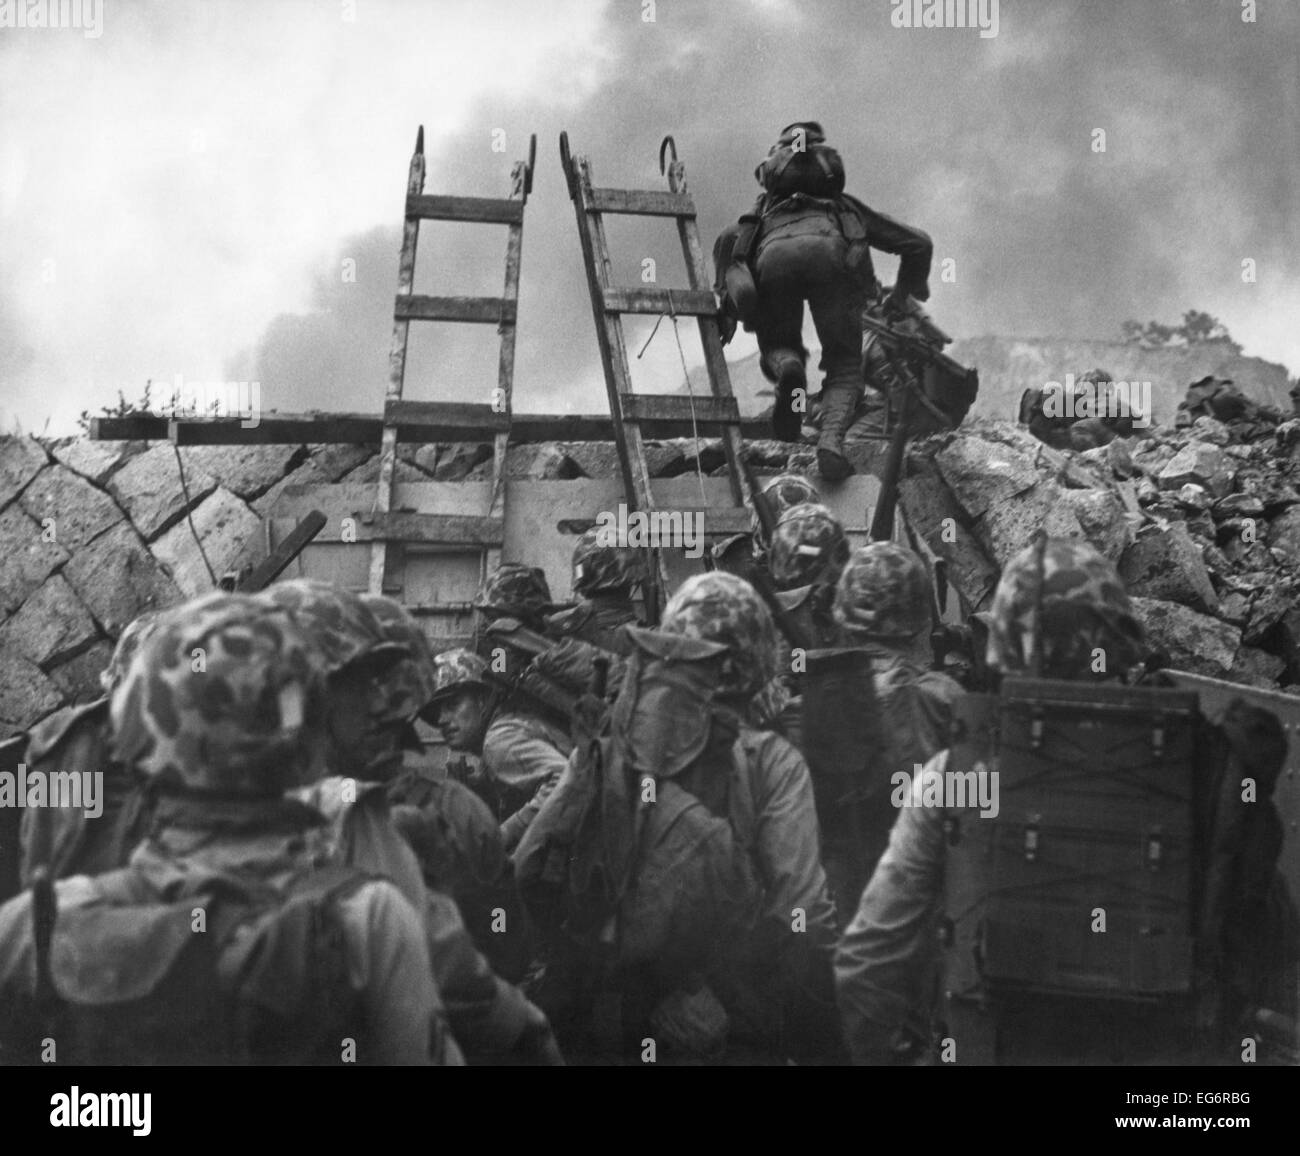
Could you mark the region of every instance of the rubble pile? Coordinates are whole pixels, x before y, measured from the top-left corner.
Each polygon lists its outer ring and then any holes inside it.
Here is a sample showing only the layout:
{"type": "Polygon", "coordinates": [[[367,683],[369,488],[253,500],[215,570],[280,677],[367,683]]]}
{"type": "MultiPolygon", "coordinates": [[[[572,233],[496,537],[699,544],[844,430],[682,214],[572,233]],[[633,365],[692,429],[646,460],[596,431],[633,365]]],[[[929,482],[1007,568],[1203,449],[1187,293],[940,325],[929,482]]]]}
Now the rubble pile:
{"type": "Polygon", "coordinates": [[[1021,426],[981,418],[911,446],[900,501],[910,521],[936,554],[947,560],[949,577],[971,610],[987,609],[1002,565],[1044,526],[1053,535],[1084,536],[1116,563],[1154,644],[1167,654],[1167,665],[1256,686],[1287,686],[1300,680],[1300,421],[1249,400],[1224,379],[1206,378],[1191,386],[1170,427],[1150,426],[1086,451],[1050,447],[1021,426]]]}

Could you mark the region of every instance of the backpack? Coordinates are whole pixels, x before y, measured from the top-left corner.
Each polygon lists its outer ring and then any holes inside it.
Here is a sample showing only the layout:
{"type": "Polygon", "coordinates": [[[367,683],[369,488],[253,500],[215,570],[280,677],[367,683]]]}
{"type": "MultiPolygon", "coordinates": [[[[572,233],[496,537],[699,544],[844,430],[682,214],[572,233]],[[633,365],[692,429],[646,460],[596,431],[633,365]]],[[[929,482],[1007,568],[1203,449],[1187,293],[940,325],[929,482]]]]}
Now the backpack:
{"type": "Polygon", "coordinates": [[[232,879],[210,879],[195,893],[164,901],[133,869],[126,868],[91,879],[94,899],[49,917],[38,914],[43,904],[34,893],[33,909],[37,924],[38,990],[47,1002],[46,1023],[56,1023],[62,1058],[79,1065],[308,1064],[338,1063],[342,1039],[359,1037],[360,996],[351,988],[337,903],[369,879],[346,867],[328,867],[300,875],[285,894],[232,879]],[[193,926],[195,908],[206,912],[206,930],[199,934],[193,926]]]}
{"type": "Polygon", "coordinates": [[[728,816],[729,784],[736,771],[736,733],[718,712],[700,708],[711,700],[719,673],[720,645],[629,627],[635,646],[615,708],[602,711],[586,734],[578,736],[570,764],[515,850],[516,882],[530,916],[545,928],[599,951],[606,965],[623,968],[653,966],[670,975],[694,968],[757,917],[758,887],[746,841],[733,830],[728,816]]]}
{"type": "Polygon", "coordinates": [[[844,193],[845,175],[842,159],[837,151],[825,143],[825,137],[820,125],[814,121],[787,126],[762,163],[755,169],[755,177],[774,200],[800,193],[815,198],[832,198],[844,193]]]}

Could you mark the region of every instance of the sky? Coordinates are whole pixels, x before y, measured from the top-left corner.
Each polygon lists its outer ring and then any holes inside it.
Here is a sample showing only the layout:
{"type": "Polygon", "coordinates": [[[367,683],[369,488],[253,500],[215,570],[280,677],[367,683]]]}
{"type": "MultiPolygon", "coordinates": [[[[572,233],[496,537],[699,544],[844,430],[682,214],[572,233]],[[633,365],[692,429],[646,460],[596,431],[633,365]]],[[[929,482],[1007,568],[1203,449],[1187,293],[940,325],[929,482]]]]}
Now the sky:
{"type": "MultiPolygon", "coordinates": [[[[407,168],[418,125],[426,128],[427,192],[502,197],[535,132],[538,162],[525,220],[514,409],[518,412],[602,412],[605,392],[578,239],[556,143],[563,128],[602,186],[659,188],[658,143],[671,132],[686,168],[705,248],[757,195],[753,169],[784,124],[816,118],[844,157],[848,192],[934,237],[931,312],[953,336],[1117,337],[1123,320],[1176,322],[1188,308],[1216,314],[1249,354],[1300,367],[1300,3],[1276,0],[1000,0],[995,37],[971,28],[896,28],[897,0],[154,0],[61,0],[86,12],[82,27],[13,27],[13,4],[51,9],[50,0],[0,0],[0,430],[73,434],[79,413],[142,397],[145,383],[258,381],[263,411],[380,411],[385,390],[407,168]]],[[[490,401],[498,360],[495,328],[413,323],[405,395],[416,400],[490,401]]],[[[507,232],[497,225],[422,225],[416,292],[499,295],[507,232]]],[[[701,356],[694,327],[664,322],[639,360],[654,319],[626,322],[636,388],[672,391],[701,356]]],[[[608,222],[616,280],[635,286],[649,257],[661,288],[686,283],[672,222],[608,222]]],[[[739,336],[728,356],[752,353],[753,337],[739,336]]],[[[882,257],[877,271],[888,282],[895,261],[882,257]]]]}

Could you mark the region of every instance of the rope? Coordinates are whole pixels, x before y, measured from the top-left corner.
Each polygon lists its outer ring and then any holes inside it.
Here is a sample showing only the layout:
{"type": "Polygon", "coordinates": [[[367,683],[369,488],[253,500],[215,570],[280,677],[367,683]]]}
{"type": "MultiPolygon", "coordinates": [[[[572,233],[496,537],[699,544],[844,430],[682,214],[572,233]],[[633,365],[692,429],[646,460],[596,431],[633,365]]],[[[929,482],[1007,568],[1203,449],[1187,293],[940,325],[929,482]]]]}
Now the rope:
{"type": "Polygon", "coordinates": [[[649,336],[637,355],[637,360],[641,359],[657,332],[660,324],[665,316],[669,316],[673,324],[673,330],[684,380],[690,401],[692,428],[692,436],[695,452],[695,463],[701,498],[702,508],[708,508],[708,503],[701,463],[699,435],[694,393],[681,341],[678,320],[672,297],[672,290],[668,289],[669,310],[667,314],[661,313],[657,318],[649,336]]]}
{"type": "Polygon", "coordinates": [[[184,471],[183,461],[176,443],[172,441],[172,447],[176,460],[181,484],[186,503],[186,518],[190,529],[214,588],[219,586],[218,580],[207,556],[200,538],[195,527],[192,516],[192,503],[184,471]]]}

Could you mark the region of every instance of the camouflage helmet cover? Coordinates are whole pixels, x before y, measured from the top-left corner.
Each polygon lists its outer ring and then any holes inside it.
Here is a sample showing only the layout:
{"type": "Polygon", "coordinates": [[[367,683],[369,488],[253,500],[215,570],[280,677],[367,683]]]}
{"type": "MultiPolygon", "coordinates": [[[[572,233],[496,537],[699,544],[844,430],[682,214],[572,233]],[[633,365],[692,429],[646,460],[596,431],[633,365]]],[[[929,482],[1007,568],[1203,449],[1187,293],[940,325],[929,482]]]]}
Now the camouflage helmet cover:
{"type": "Polygon", "coordinates": [[[366,594],[361,596],[362,602],[374,615],[386,640],[407,648],[408,656],[393,665],[385,678],[384,685],[388,706],[385,717],[395,720],[411,720],[433,697],[436,681],[433,653],[427,638],[412,615],[397,601],[386,596],[366,594]]]}
{"type": "Polygon", "coordinates": [[[550,611],[554,605],[544,571],[540,568],[517,563],[504,563],[490,574],[479,591],[474,604],[479,609],[528,620],[550,611]]]}
{"type": "Polygon", "coordinates": [[[770,612],[752,585],[738,576],[720,570],[691,576],[677,591],[664,609],[660,631],[728,645],[718,689],[719,695],[735,698],[751,698],[776,674],[776,643],[775,630],[770,612]]]}
{"type": "Polygon", "coordinates": [[[134,655],[110,699],[114,757],[156,782],[193,790],[265,797],[276,796],[312,778],[320,762],[319,734],[323,733],[325,671],[318,648],[288,612],[252,596],[215,592],[166,613],[134,655]]]}
{"type": "Polygon", "coordinates": [[[575,546],[572,561],[572,585],[575,593],[586,595],[629,588],[643,579],[644,565],[642,552],[634,548],[607,544],[602,536],[601,527],[592,527],[582,534],[575,546]]]}
{"type": "Polygon", "coordinates": [[[833,585],[838,578],[849,556],[849,545],[841,524],[825,506],[817,503],[801,503],[785,511],[780,518],[769,549],[769,564],[773,580],[779,591],[815,584],[833,585]]]}
{"type": "Polygon", "coordinates": [[[472,688],[491,690],[487,661],[469,649],[457,648],[437,654],[434,659],[435,682],[430,701],[435,702],[445,700],[463,689],[472,688]]]}
{"type": "Polygon", "coordinates": [[[1046,677],[1073,678],[1088,675],[1098,648],[1105,654],[1107,672],[1114,673],[1140,660],[1144,647],[1144,634],[1114,565],[1083,539],[1048,539],[1042,550],[1041,596],[1039,590],[1039,547],[1035,544],[1025,548],[1004,568],[992,605],[987,658],[989,666],[1009,674],[1025,673],[1029,669],[1036,636],[1041,635],[1042,669],[1046,677]]]}
{"type": "Polygon", "coordinates": [[[328,674],[332,675],[360,658],[383,654],[401,656],[409,654],[409,649],[388,639],[378,620],[359,595],[328,583],[309,579],[296,579],[273,584],[257,596],[290,612],[321,650],[328,674]]]}
{"type": "Polygon", "coordinates": [[[856,548],[852,553],[838,581],[833,614],[838,623],[853,634],[884,640],[908,640],[932,626],[931,598],[928,573],[922,560],[915,552],[894,542],[883,541],[856,548]]]}
{"type": "Polygon", "coordinates": [[[135,653],[156,628],[161,617],[161,611],[148,611],[138,617],[126,626],[118,638],[109,662],[98,678],[105,694],[110,694],[121,681],[135,653]]]}
{"type": "MultiPolygon", "coordinates": [[[[820,503],[820,495],[815,486],[806,478],[800,475],[787,473],[774,477],[763,487],[762,492],[777,524],[785,512],[795,506],[806,503],[820,503]]],[[[767,548],[769,544],[756,511],[751,515],[751,526],[756,552],[767,548]]]]}

